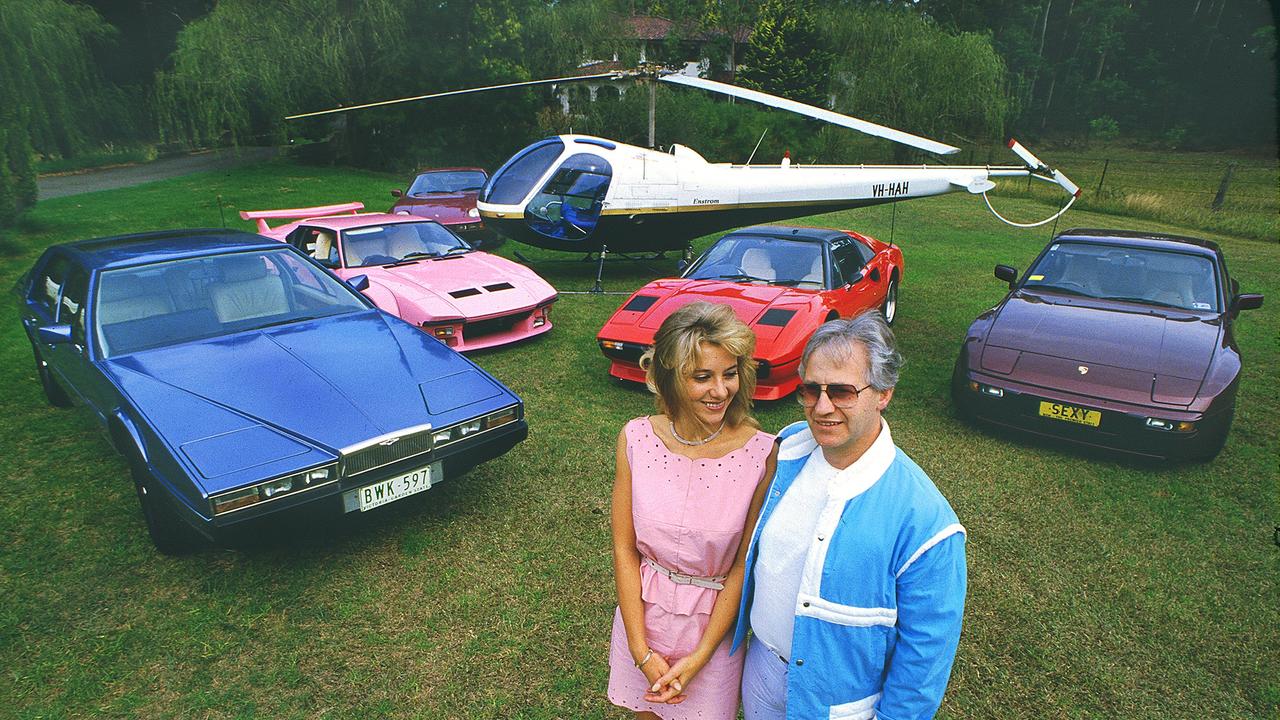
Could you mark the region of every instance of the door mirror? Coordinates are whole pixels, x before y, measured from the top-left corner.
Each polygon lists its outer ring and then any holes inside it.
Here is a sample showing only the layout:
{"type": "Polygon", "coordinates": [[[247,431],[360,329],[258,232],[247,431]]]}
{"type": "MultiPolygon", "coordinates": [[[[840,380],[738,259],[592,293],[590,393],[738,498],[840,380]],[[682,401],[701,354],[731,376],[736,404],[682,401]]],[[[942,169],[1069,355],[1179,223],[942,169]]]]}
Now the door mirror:
{"type": "Polygon", "coordinates": [[[356,291],[363,292],[371,286],[367,275],[363,274],[349,277],[346,281],[347,284],[356,291]]]}
{"type": "Polygon", "coordinates": [[[996,265],[994,269],[994,276],[998,279],[1002,280],[1008,283],[1010,290],[1014,289],[1017,280],[1018,270],[1013,267],[1005,265],[996,265]]]}
{"type": "Polygon", "coordinates": [[[1232,311],[1235,312],[1260,308],[1263,305],[1264,295],[1260,294],[1241,294],[1232,299],[1232,311]]]}
{"type": "Polygon", "coordinates": [[[870,272],[870,277],[873,282],[880,282],[881,278],[881,274],[878,268],[872,268],[870,272]]]}
{"type": "Polygon", "coordinates": [[[390,191],[391,196],[395,198],[399,198],[403,196],[402,190],[398,189],[394,189],[390,191]]]}
{"type": "Polygon", "coordinates": [[[49,345],[69,343],[72,341],[72,327],[68,324],[44,326],[37,328],[37,334],[40,341],[49,345]]]}

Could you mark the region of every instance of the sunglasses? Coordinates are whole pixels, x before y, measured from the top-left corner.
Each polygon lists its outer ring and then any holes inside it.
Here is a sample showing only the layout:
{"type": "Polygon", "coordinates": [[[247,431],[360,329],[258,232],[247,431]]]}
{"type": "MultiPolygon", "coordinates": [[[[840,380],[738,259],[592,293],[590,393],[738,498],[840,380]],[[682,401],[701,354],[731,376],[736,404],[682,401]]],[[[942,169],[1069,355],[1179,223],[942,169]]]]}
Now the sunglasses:
{"type": "Polygon", "coordinates": [[[816,405],[821,395],[825,392],[834,407],[841,408],[850,408],[856,404],[860,392],[869,388],[870,384],[861,388],[848,384],[836,384],[802,383],[797,388],[796,396],[799,403],[805,407],[812,407],[816,405]]]}

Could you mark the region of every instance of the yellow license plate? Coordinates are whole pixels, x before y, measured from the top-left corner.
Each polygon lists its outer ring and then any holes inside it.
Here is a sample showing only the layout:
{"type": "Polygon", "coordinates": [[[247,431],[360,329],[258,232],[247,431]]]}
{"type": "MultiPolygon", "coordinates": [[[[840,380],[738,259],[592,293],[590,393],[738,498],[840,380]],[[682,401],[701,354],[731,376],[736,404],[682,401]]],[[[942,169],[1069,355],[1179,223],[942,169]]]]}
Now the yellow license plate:
{"type": "Polygon", "coordinates": [[[1039,416],[1095,427],[1099,426],[1102,412],[1064,404],[1045,401],[1041,401],[1039,405],[1039,416]]]}

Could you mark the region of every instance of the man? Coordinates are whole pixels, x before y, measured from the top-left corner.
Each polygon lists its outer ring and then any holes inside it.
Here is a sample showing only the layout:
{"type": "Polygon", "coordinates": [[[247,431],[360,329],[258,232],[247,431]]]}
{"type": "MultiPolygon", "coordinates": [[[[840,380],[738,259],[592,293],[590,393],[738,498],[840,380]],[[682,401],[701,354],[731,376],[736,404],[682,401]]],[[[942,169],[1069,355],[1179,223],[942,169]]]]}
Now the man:
{"type": "Polygon", "coordinates": [[[878,312],[870,311],[854,318],[826,323],[813,335],[801,358],[798,397],[807,421],[788,426],[780,433],[777,470],[751,541],[733,651],[742,644],[748,627],[752,630],[742,688],[746,720],[834,718],[898,720],[933,717],[942,699],[959,639],[966,583],[964,530],[950,506],[924,472],[896,446],[881,415],[892,398],[901,362],[892,333],[878,312]]]}

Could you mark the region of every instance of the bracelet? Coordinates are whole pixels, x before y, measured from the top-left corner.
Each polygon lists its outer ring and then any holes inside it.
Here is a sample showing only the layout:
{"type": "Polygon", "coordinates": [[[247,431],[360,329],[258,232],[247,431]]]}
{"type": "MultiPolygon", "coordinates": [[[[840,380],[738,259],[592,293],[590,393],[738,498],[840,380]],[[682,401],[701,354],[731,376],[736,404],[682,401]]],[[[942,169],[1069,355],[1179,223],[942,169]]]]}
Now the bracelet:
{"type": "Polygon", "coordinates": [[[654,653],[652,649],[648,649],[648,650],[643,659],[635,663],[635,667],[639,669],[643,667],[652,657],[654,653]]]}

